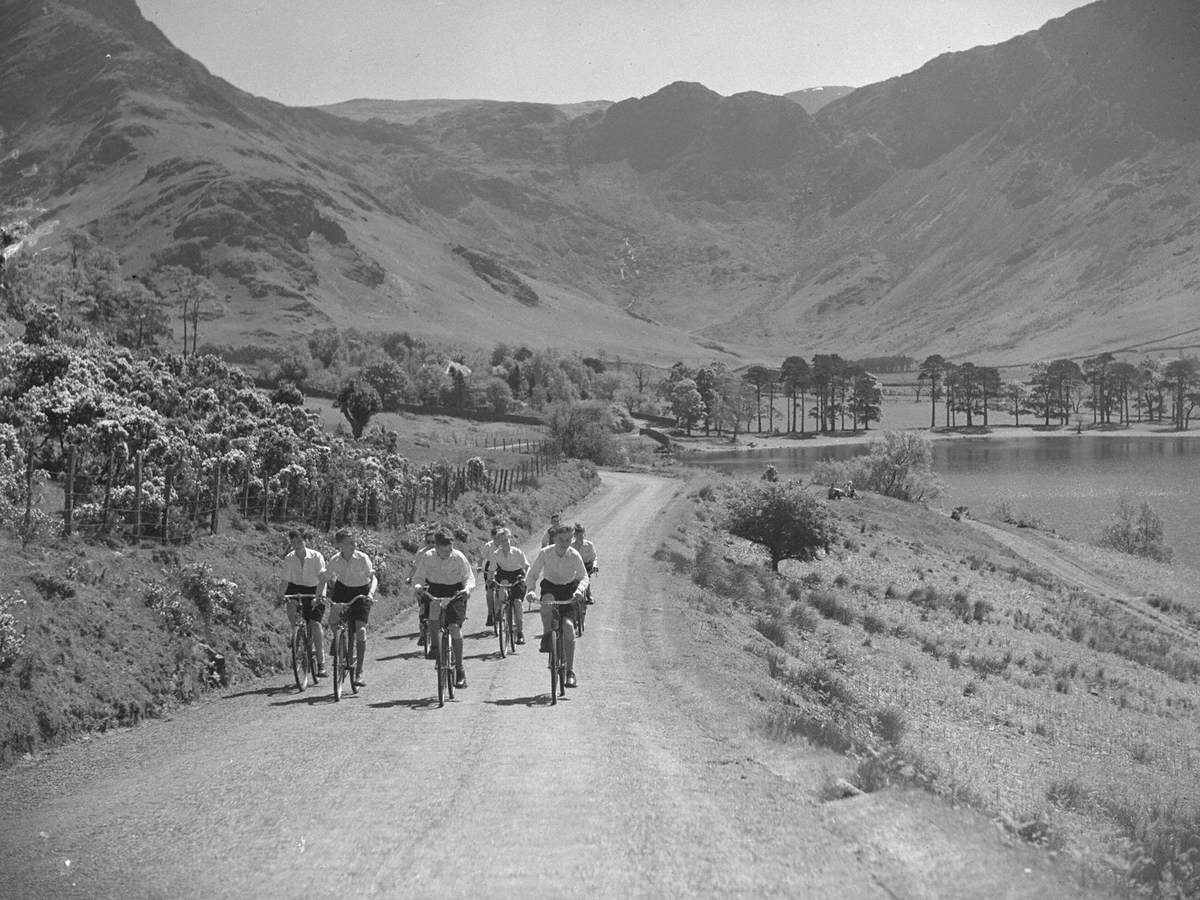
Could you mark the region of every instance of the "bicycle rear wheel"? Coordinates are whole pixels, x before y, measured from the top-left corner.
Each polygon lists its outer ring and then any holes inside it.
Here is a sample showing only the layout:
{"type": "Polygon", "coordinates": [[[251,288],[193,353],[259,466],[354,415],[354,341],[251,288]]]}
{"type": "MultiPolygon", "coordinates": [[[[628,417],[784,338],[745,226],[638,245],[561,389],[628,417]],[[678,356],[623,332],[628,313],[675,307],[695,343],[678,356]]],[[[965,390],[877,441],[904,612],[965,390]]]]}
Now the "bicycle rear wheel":
{"type": "Polygon", "coordinates": [[[292,667],[297,690],[302,691],[307,687],[309,676],[309,654],[307,646],[306,631],[303,626],[297,626],[293,632],[291,645],[292,667]]]}
{"type": "Polygon", "coordinates": [[[446,674],[446,690],[447,698],[453,700],[454,698],[454,689],[455,675],[453,665],[453,656],[450,635],[448,631],[443,633],[442,648],[444,670],[446,674]]]}

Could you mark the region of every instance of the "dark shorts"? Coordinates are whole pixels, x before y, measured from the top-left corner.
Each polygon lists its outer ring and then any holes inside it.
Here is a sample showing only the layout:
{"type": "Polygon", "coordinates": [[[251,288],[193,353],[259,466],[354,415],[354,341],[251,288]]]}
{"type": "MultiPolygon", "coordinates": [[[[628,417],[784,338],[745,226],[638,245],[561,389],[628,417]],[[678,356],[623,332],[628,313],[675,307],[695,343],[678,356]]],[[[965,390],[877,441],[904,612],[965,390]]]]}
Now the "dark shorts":
{"type": "Polygon", "coordinates": [[[507,599],[514,602],[519,602],[526,590],[526,584],[523,578],[523,572],[520,570],[508,571],[502,569],[497,571],[495,577],[498,582],[502,582],[511,583],[511,586],[500,585],[507,591],[507,599]]]}
{"type": "MultiPolygon", "coordinates": [[[[578,581],[565,584],[557,584],[544,580],[540,583],[540,597],[549,594],[559,601],[567,601],[572,598],[578,586],[578,581]]],[[[578,613],[578,602],[553,606],[560,616],[573,622],[577,621],[578,613]]]]}
{"type": "Polygon", "coordinates": [[[368,621],[371,603],[363,597],[369,585],[351,587],[335,581],[330,599],[335,603],[345,603],[350,604],[347,611],[347,617],[352,627],[356,624],[364,627],[368,621]]]}
{"type": "MultiPolygon", "coordinates": [[[[463,598],[450,602],[445,609],[445,625],[462,625],[466,617],[466,610],[467,598],[463,598]]],[[[425,586],[429,594],[438,599],[454,596],[463,589],[463,583],[447,584],[431,583],[425,586]]],[[[430,619],[436,622],[439,608],[431,602],[429,612],[430,619]]]]}
{"type": "Polygon", "coordinates": [[[466,617],[467,598],[460,598],[447,604],[444,613],[446,626],[462,626],[466,617]]]}
{"type": "Polygon", "coordinates": [[[291,595],[301,595],[299,603],[302,617],[307,621],[321,621],[325,613],[325,602],[315,600],[315,587],[299,585],[292,583],[288,583],[285,593],[291,595]]]}

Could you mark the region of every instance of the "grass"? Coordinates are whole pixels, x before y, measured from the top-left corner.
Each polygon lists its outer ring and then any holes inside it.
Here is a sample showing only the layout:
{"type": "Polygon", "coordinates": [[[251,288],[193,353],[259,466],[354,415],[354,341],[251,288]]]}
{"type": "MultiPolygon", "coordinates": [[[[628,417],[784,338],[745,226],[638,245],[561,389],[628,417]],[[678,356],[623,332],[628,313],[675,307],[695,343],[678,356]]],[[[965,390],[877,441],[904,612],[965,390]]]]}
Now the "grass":
{"type": "MultiPolygon", "coordinates": [[[[1200,713],[1200,651],[1127,608],[1071,588],[984,535],[914,506],[866,495],[841,524],[855,533],[855,547],[840,546],[817,563],[783,563],[784,595],[793,600],[784,617],[791,639],[773,650],[767,669],[783,693],[767,714],[767,733],[781,740],[807,740],[855,758],[854,784],[864,791],[898,783],[919,784],[949,799],[978,806],[1030,843],[1060,850],[1122,891],[1161,897],[1200,896],[1200,742],[1194,725],[1200,713]]],[[[1058,551],[1138,596],[1146,610],[1184,624],[1200,619],[1195,583],[1142,560],[1054,539],[1058,551]]],[[[713,590],[738,566],[761,572],[766,561],[754,548],[723,538],[710,524],[720,519],[714,509],[695,540],[708,543],[713,590]]],[[[746,621],[776,620],[764,610],[746,621]]]]}

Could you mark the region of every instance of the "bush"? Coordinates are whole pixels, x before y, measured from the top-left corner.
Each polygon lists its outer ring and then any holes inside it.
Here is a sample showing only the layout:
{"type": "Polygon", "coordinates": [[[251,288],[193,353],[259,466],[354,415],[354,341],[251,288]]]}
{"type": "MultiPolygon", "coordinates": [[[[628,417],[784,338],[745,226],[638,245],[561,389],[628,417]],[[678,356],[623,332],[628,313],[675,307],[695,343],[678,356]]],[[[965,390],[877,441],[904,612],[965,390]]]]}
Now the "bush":
{"type": "Polygon", "coordinates": [[[611,412],[608,404],[597,402],[559,403],[551,407],[547,417],[548,441],[555,451],[566,457],[590,460],[600,465],[618,465],[624,462],[619,444],[615,436],[611,412]]]}
{"type": "Polygon", "coordinates": [[[1162,522],[1145,500],[1137,508],[1129,497],[1124,495],[1119,498],[1113,521],[1106,527],[1098,542],[1100,546],[1128,554],[1140,556],[1163,562],[1169,562],[1172,557],[1172,550],[1164,544],[1162,522]]]}
{"type": "Polygon", "coordinates": [[[886,631],[886,624],[881,618],[874,614],[865,614],[862,620],[862,625],[865,631],[870,634],[878,634],[886,631]]]}
{"type": "Polygon", "coordinates": [[[812,608],[805,603],[797,602],[792,607],[789,613],[789,621],[798,631],[810,633],[816,631],[819,623],[819,618],[812,608]]]}
{"type": "Polygon", "coordinates": [[[730,500],[725,528],[732,534],[762,546],[768,553],[773,571],[778,571],[779,564],[783,559],[812,560],[819,550],[829,551],[837,537],[835,524],[824,505],[805,490],[799,482],[791,481],[784,483],[761,482],[743,483],[730,500]]]}
{"type": "Polygon", "coordinates": [[[821,591],[812,593],[809,599],[810,605],[826,618],[836,621],[843,625],[851,625],[854,619],[853,610],[841,601],[837,595],[830,591],[821,591]]]}
{"type": "Polygon", "coordinates": [[[757,631],[777,646],[781,647],[785,646],[788,635],[787,630],[785,625],[777,619],[772,618],[768,619],[759,617],[756,621],[754,627],[757,631]]]}
{"type": "Polygon", "coordinates": [[[932,444],[928,438],[911,432],[888,431],[880,438],[872,442],[867,455],[846,461],[824,461],[813,469],[812,482],[823,484],[838,484],[852,480],[856,487],[910,502],[923,502],[939,496],[944,486],[932,468],[932,444]]]}
{"type": "Polygon", "coordinates": [[[14,613],[15,607],[22,605],[26,602],[17,592],[11,595],[0,594],[0,668],[9,664],[19,655],[23,647],[25,639],[25,632],[19,626],[14,613]]]}

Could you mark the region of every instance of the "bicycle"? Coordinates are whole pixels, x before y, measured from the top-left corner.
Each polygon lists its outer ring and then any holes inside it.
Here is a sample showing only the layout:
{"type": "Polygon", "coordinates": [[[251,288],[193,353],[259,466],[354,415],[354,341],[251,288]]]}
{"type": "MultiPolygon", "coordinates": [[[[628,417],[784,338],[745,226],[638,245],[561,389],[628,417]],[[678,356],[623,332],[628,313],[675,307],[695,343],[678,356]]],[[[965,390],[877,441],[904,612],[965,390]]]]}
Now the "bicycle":
{"type": "MultiPolygon", "coordinates": [[[[440,634],[440,643],[435,662],[435,668],[437,679],[437,687],[438,707],[443,709],[446,699],[454,700],[454,691],[455,675],[450,630],[446,618],[446,609],[442,606],[439,610],[438,627],[440,634]]],[[[439,600],[426,592],[425,596],[429,600],[431,607],[431,615],[435,604],[439,604],[439,600]]]]}
{"type": "Polygon", "coordinates": [[[349,675],[352,691],[356,695],[358,690],[353,672],[354,662],[354,636],[350,626],[349,612],[353,604],[364,599],[366,595],[360,595],[347,604],[331,603],[331,606],[337,609],[337,619],[331,644],[331,650],[333,669],[333,694],[335,701],[339,701],[344,691],[344,682],[349,675]]]}
{"type": "Polygon", "coordinates": [[[505,658],[508,653],[515,653],[516,642],[515,619],[516,613],[512,596],[512,588],[523,583],[519,580],[514,582],[505,582],[497,580],[493,582],[494,589],[498,591],[494,620],[494,633],[498,636],[501,658],[505,658]]]}
{"type": "Polygon", "coordinates": [[[548,603],[553,606],[550,630],[549,666],[551,678],[551,699],[552,705],[556,705],[559,696],[565,696],[565,685],[567,673],[563,637],[563,620],[559,606],[574,605],[577,601],[573,598],[571,600],[563,601],[551,599],[542,603],[548,603]]]}
{"type": "Polygon", "coordinates": [[[300,594],[284,594],[283,598],[285,602],[294,602],[296,606],[296,620],[290,641],[291,663],[297,690],[303,692],[308,685],[311,678],[315,684],[314,674],[317,670],[315,655],[309,621],[303,617],[303,599],[310,598],[312,595],[300,594]]]}

